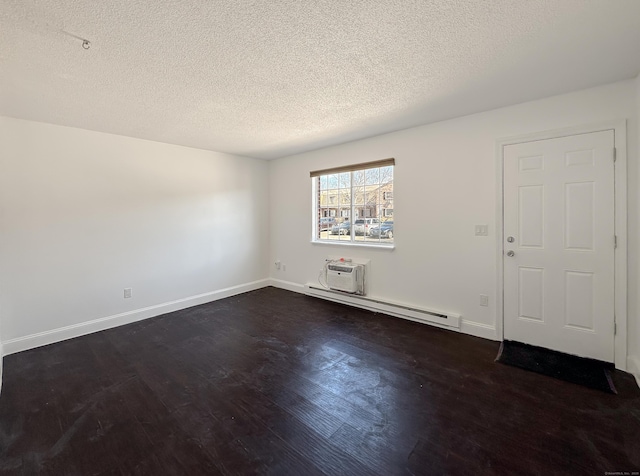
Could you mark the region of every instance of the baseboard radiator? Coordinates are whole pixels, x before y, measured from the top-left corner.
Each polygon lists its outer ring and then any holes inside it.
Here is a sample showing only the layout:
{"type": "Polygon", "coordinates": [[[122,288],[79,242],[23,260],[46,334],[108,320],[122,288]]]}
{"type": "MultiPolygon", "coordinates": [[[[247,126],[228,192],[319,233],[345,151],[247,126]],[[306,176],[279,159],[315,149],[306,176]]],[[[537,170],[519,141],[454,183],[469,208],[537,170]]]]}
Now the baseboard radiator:
{"type": "Polygon", "coordinates": [[[458,313],[445,312],[407,306],[383,300],[331,290],[308,283],[305,287],[305,294],[324,299],[349,305],[360,308],[383,313],[402,318],[418,322],[437,325],[449,328],[459,329],[461,317],[458,313]]]}

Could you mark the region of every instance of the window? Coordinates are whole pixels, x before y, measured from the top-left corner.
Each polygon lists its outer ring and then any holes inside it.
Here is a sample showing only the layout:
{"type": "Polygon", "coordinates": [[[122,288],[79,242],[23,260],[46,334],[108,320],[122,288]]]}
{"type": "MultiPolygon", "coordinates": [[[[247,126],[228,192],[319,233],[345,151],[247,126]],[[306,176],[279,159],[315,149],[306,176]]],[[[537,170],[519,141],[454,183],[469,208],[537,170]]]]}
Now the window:
{"type": "Polygon", "coordinates": [[[392,244],[394,235],[393,224],[393,179],[395,159],[386,159],[378,161],[311,172],[314,198],[313,226],[314,241],[323,242],[347,242],[375,244],[392,244]],[[328,227],[325,222],[321,222],[322,217],[335,217],[335,223],[328,227]]]}

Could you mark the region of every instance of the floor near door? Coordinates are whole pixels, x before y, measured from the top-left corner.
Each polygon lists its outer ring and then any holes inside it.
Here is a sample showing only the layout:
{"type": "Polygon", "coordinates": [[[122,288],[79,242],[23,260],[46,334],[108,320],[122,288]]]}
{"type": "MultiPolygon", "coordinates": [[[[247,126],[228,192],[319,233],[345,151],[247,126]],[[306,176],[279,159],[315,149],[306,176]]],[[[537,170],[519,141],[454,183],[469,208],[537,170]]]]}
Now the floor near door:
{"type": "Polygon", "coordinates": [[[620,395],[611,395],[493,362],[500,344],[273,288],[263,289],[125,326],[6,357],[3,392],[0,398],[0,474],[329,474],[368,475],[415,474],[597,474],[640,469],[640,391],[631,375],[614,370],[613,378],[620,395]]]}
{"type": "Polygon", "coordinates": [[[510,365],[587,387],[603,391],[609,393],[618,394],[611,377],[611,372],[614,368],[613,364],[603,362],[592,359],[584,358],[514,341],[505,340],[501,346],[496,361],[504,364],[510,365]]]}

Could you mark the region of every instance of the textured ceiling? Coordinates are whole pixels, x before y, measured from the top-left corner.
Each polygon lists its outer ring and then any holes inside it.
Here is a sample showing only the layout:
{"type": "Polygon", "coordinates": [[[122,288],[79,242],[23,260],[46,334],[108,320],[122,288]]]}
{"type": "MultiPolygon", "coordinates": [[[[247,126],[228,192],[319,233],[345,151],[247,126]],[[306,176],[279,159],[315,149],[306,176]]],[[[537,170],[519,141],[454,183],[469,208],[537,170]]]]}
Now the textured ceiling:
{"type": "Polygon", "coordinates": [[[273,158],[387,132],[632,77],[640,72],[640,0],[183,0],[0,0],[0,115],[16,117],[256,157],[273,158]],[[91,49],[82,49],[82,38],[90,40],[91,49]]]}

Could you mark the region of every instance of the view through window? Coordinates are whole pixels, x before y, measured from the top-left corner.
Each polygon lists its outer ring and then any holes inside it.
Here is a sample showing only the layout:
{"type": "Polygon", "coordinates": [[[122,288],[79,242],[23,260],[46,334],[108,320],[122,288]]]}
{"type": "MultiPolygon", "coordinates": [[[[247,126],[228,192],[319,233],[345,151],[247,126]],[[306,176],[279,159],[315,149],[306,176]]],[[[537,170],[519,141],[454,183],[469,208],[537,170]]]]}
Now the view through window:
{"type": "Polygon", "coordinates": [[[315,241],[362,242],[366,243],[385,244],[393,243],[395,233],[393,219],[393,188],[394,158],[385,160],[312,172],[315,206],[314,227],[315,241]]]}

